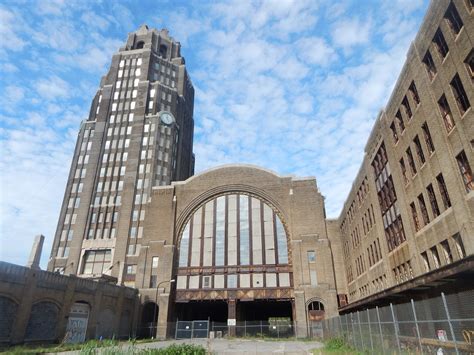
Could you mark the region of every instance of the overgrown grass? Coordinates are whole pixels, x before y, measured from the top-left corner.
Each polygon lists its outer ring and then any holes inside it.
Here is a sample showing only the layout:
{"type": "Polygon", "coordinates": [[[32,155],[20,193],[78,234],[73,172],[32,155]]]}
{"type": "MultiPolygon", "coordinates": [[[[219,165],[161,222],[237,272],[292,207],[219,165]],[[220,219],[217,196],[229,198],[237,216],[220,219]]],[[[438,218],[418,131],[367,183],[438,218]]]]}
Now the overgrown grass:
{"type": "Polygon", "coordinates": [[[324,341],[324,348],[314,350],[313,353],[314,355],[329,354],[345,354],[358,355],[362,353],[354,349],[345,342],[343,338],[335,337],[337,338],[332,338],[324,341]]]}
{"type": "Polygon", "coordinates": [[[138,348],[136,343],[147,343],[148,341],[141,341],[131,340],[127,342],[119,342],[116,340],[111,340],[107,339],[102,341],[96,340],[91,340],[82,344],[66,344],[46,346],[18,346],[3,351],[2,354],[20,355],[21,354],[41,354],[46,353],[79,350],[81,355],[127,355],[131,354],[144,355],[205,355],[206,351],[204,347],[198,345],[184,344],[173,344],[165,348],[157,349],[138,348]]]}

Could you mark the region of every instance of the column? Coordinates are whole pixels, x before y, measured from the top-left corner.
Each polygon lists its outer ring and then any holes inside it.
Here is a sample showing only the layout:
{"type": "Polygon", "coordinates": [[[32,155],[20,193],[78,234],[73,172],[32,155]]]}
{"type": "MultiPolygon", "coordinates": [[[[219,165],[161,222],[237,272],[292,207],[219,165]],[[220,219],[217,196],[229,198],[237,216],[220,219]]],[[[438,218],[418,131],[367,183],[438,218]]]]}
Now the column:
{"type": "Polygon", "coordinates": [[[236,321],[236,300],[234,299],[229,299],[227,303],[228,303],[228,335],[231,336],[235,336],[236,334],[236,327],[235,329],[236,321]]]}

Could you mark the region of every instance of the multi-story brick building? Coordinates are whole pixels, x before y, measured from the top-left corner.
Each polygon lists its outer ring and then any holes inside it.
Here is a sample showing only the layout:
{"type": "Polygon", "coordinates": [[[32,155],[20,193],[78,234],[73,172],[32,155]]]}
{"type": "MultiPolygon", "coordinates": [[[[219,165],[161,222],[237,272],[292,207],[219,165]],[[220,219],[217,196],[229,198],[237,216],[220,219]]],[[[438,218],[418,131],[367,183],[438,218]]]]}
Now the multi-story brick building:
{"type": "Polygon", "coordinates": [[[446,1],[432,1],[419,32],[408,52],[406,61],[386,108],[380,113],[369,139],[362,165],[338,221],[340,228],[344,253],[349,302],[359,300],[402,283],[445,265],[461,260],[474,253],[474,184],[472,175],[474,139],[474,115],[471,107],[474,102],[474,29],[472,1],[446,1]]]}
{"type": "Polygon", "coordinates": [[[139,253],[145,215],[144,206],[148,203],[153,186],[168,184],[172,181],[186,179],[194,173],[194,157],[192,151],[194,120],[193,115],[194,89],[186,70],[184,58],[180,55],[180,44],[170,37],[167,31],[150,30],[144,25],[137,31],[129,35],[126,44],[113,57],[109,72],[102,78],[100,87],[92,103],[89,118],[81,124],[54,242],[48,269],[88,277],[104,273],[116,277],[121,284],[128,264],[134,264],[139,253]]]}

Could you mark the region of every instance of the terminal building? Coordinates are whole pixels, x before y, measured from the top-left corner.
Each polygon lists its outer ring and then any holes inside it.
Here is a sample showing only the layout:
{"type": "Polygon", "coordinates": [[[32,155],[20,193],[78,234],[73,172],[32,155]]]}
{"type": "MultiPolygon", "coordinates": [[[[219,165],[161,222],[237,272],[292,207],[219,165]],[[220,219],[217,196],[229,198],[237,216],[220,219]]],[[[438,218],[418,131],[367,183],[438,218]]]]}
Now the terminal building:
{"type": "Polygon", "coordinates": [[[259,167],[238,164],[219,167],[194,175],[193,134],[194,125],[193,112],[194,90],[178,43],[164,30],[158,31],[144,26],[129,35],[126,43],[113,57],[109,72],[104,76],[92,104],[89,117],[81,124],[48,268],[49,271],[91,279],[106,280],[138,289],[139,305],[135,324],[138,332],[151,326],[160,338],[172,334],[171,321],[209,320],[231,326],[239,322],[284,319],[294,322],[299,336],[315,334],[319,320],[417,293],[421,298],[437,292],[451,292],[472,287],[474,243],[474,185],[472,171],[474,160],[474,89],[474,37],[473,2],[468,0],[432,0],[421,27],[408,52],[406,61],[389,101],[379,115],[367,143],[362,165],[338,219],[326,219],[323,196],[314,177],[282,176],[259,167]]]}

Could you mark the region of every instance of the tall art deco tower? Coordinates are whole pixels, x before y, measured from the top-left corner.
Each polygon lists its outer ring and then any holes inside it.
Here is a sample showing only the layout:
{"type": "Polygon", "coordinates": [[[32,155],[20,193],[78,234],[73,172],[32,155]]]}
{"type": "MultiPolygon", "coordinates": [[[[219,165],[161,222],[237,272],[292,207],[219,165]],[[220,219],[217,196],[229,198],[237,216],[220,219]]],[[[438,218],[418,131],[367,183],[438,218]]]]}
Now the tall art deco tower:
{"type": "Polygon", "coordinates": [[[78,136],[48,267],[50,271],[93,277],[104,274],[116,277],[121,283],[125,275],[133,274],[135,270],[127,270],[128,265],[136,265],[143,236],[143,224],[146,217],[144,207],[150,199],[152,187],[186,179],[194,174],[193,135],[194,124],[193,117],[194,89],[186,70],[184,58],[180,55],[180,43],[170,37],[167,30],[156,31],[144,25],[137,31],[129,34],[126,44],[113,56],[110,69],[101,81],[100,87],[93,100],[88,119],[82,122],[78,136]]]}

